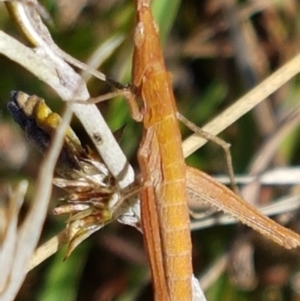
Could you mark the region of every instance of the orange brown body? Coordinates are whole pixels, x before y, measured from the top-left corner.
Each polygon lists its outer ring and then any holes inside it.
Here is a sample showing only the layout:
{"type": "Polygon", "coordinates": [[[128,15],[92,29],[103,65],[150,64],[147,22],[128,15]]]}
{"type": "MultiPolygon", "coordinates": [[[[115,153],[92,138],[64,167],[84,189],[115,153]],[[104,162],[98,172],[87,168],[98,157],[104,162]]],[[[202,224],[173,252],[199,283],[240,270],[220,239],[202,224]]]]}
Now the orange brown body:
{"type": "Polygon", "coordinates": [[[143,118],[144,130],[143,137],[138,154],[138,158],[144,183],[144,187],[141,194],[142,222],[145,240],[152,271],[156,300],[192,300],[191,278],[192,274],[190,224],[187,201],[185,170],[185,163],[181,146],[181,137],[176,116],[176,107],[170,77],[165,67],[159,41],[158,30],[149,7],[149,1],[137,1],[137,15],[136,26],[134,35],[133,76],[133,88],[134,94],[140,97],[143,103],[143,118]]]}

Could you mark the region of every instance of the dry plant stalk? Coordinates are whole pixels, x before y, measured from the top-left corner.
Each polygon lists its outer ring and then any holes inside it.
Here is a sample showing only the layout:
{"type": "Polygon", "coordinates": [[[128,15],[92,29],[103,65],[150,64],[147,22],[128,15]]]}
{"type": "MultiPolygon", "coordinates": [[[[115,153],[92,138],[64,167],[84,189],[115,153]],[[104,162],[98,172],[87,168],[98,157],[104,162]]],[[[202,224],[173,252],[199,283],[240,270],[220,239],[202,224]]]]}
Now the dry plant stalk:
{"type": "MultiPolygon", "coordinates": [[[[72,109],[68,106],[61,123],[57,129],[52,143],[52,147],[45,158],[42,164],[37,183],[35,195],[28,213],[20,229],[17,229],[16,233],[10,233],[14,236],[5,237],[7,238],[9,245],[15,236],[15,243],[12,245],[14,249],[6,249],[6,253],[2,255],[2,259],[6,261],[11,257],[12,252],[14,256],[13,264],[11,266],[11,270],[7,274],[7,278],[1,292],[1,300],[5,301],[14,300],[15,297],[26,275],[28,263],[37,244],[46,215],[52,189],[52,181],[55,165],[60,152],[60,146],[65,136],[65,132],[72,115],[72,109]]],[[[3,245],[8,242],[4,241],[3,245]]]]}
{"type": "MultiPolygon", "coordinates": [[[[48,48],[47,44],[55,45],[46,28],[47,36],[37,30],[40,20],[35,20],[31,25],[43,43],[38,43],[34,45],[45,51],[42,55],[21,44],[0,30],[0,52],[26,68],[38,77],[47,83],[65,100],[69,100],[74,99],[75,91],[78,100],[84,100],[88,98],[88,93],[84,84],[73,70],[64,61],[65,57],[58,51],[54,49],[48,48]],[[47,43],[50,37],[52,43],[47,43]],[[59,77],[57,70],[59,70],[59,77]]],[[[221,114],[222,122],[216,119],[203,129],[216,134],[220,131],[220,127],[216,128],[216,124],[221,125],[221,130],[233,122],[238,118],[244,114],[300,71],[300,54],[276,72],[256,88],[251,91],[237,103],[221,114]]],[[[100,145],[95,138],[103,128],[103,125],[98,122],[101,118],[98,110],[92,105],[87,106],[74,103],[73,108],[84,125],[95,144],[108,167],[116,178],[120,180],[120,188],[124,187],[133,180],[133,174],[123,155],[119,156],[114,153],[116,148],[118,153],[118,147],[116,143],[112,141],[109,134],[107,136],[101,132],[100,134],[104,143],[100,145]],[[124,171],[124,166],[128,166],[128,178],[124,177],[120,178],[121,171],[124,171]],[[121,158],[120,163],[114,160],[121,158]],[[108,150],[109,154],[105,154],[105,149],[108,150]],[[93,115],[93,125],[90,121],[93,115]]],[[[188,168],[187,179],[198,180],[194,182],[197,183],[199,179],[205,185],[210,185],[208,190],[199,190],[199,184],[188,184],[188,190],[191,198],[195,196],[209,202],[220,209],[233,213],[229,202],[220,203],[219,200],[223,200],[223,195],[229,195],[230,198],[236,199],[237,197],[233,194],[228,192],[224,186],[220,184],[216,184],[205,174],[200,175],[198,171],[188,168]]],[[[283,232],[283,228],[271,223],[271,227],[276,226],[272,231],[268,231],[268,227],[261,231],[266,232],[268,237],[287,247],[294,247],[299,245],[299,237],[295,234],[291,234],[291,231],[283,232]],[[287,239],[282,238],[282,234],[287,235],[287,239]],[[278,238],[276,233],[279,233],[278,238]]],[[[243,216],[241,217],[239,212],[235,212],[238,218],[253,227],[260,228],[252,217],[260,213],[256,212],[249,218],[243,216]]],[[[131,212],[128,216],[133,219],[127,223],[134,225],[137,222],[138,218],[131,212]]],[[[31,9],[30,13],[37,13],[31,6],[28,8],[26,3],[19,2],[17,3],[24,6],[28,9],[31,9]]],[[[262,225],[270,225],[268,220],[263,219],[262,225]]],[[[46,181],[46,187],[51,187],[50,181],[46,181]]],[[[55,161],[51,161],[52,167],[47,168],[54,168],[55,161]]],[[[234,206],[239,206],[237,202],[234,206]]],[[[155,269],[161,265],[159,264],[155,269]]]]}
{"type": "MultiPolygon", "coordinates": [[[[120,187],[124,188],[133,181],[134,177],[133,171],[127,162],[126,158],[122,152],[96,106],[88,106],[80,104],[74,104],[71,109],[67,109],[65,117],[57,130],[52,146],[41,167],[36,194],[32,201],[33,205],[28,214],[22,228],[18,230],[18,240],[14,261],[7,279],[2,282],[6,284],[1,291],[1,300],[8,301],[14,299],[23,281],[28,269],[28,262],[37,243],[46,214],[51,193],[53,172],[64,138],[64,134],[73,110],[81,121],[85,122],[84,126],[99,151],[109,167],[112,173],[118,180],[120,187]],[[99,144],[99,137],[103,138],[103,142],[99,144]]],[[[65,101],[78,100],[87,100],[89,96],[85,83],[77,73],[65,62],[61,52],[50,46],[56,45],[47,29],[42,22],[36,7],[38,6],[37,1],[14,1],[15,7],[23,12],[15,22],[29,26],[31,36],[25,36],[30,40],[34,39],[35,50],[25,46],[0,30],[0,53],[6,56],[25,68],[47,84],[65,101]]],[[[134,225],[139,222],[133,210],[134,204],[129,206],[124,205],[120,219],[125,223],[134,225]]],[[[4,261],[12,256],[10,252],[1,255],[4,261]]],[[[12,240],[11,236],[6,239],[12,240]]]]}
{"type": "MultiPolygon", "coordinates": [[[[252,109],[264,100],[287,82],[300,72],[300,54],[298,54],[254,88],[239,99],[233,104],[208,123],[201,129],[212,134],[217,135],[228,127],[252,109]]],[[[183,148],[185,157],[187,157],[205,144],[208,140],[194,133],[183,142],[183,148]]]]}
{"type": "MultiPolygon", "coordinates": [[[[75,247],[85,239],[108,223],[117,218],[120,214],[118,211],[124,198],[120,194],[118,185],[106,167],[92,150],[83,148],[80,141],[72,129],[68,127],[56,166],[55,171],[62,178],[54,178],[53,183],[57,186],[63,188],[67,193],[65,199],[54,211],[55,214],[70,213],[70,217],[67,226],[68,249],[66,255],[67,258],[75,247]]],[[[49,147],[53,134],[58,127],[62,120],[58,114],[51,111],[43,99],[34,95],[30,96],[22,92],[12,92],[11,98],[8,104],[8,108],[16,122],[20,125],[26,134],[29,140],[38,147],[41,152],[45,153],[49,147]]]]}
{"type": "Polygon", "coordinates": [[[18,243],[18,233],[17,229],[18,219],[19,210],[23,203],[27,189],[28,185],[28,181],[23,181],[18,184],[18,186],[11,192],[6,200],[1,200],[0,215],[0,246],[1,244],[0,253],[0,264],[2,271],[0,278],[0,292],[2,293],[6,288],[8,280],[14,264],[14,254],[16,250],[16,246],[18,243]]]}

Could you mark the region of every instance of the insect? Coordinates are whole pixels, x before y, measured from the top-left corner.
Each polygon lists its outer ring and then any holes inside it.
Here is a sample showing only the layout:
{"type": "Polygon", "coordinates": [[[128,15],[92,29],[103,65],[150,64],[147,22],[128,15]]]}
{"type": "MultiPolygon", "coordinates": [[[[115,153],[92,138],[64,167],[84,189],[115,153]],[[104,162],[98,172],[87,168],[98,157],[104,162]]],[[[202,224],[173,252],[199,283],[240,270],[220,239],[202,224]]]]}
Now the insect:
{"type": "MultiPolygon", "coordinates": [[[[144,121],[146,134],[139,155],[144,177],[142,199],[148,201],[154,200],[154,202],[142,202],[144,228],[147,232],[145,240],[147,245],[154,277],[154,283],[158,298],[168,298],[169,293],[180,295],[174,290],[178,288],[169,276],[175,275],[176,270],[165,272],[169,268],[174,268],[172,262],[167,263],[172,256],[169,252],[178,251],[172,244],[169,249],[166,242],[168,233],[163,233],[165,228],[162,219],[168,208],[164,208],[159,200],[163,194],[169,195],[169,182],[162,186],[159,177],[165,174],[155,167],[162,168],[157,163],[155,154],[165,152],[164,147],[169,143],[159,143],[151,129],[157,134],[156,125],[171,123],[177,127],[175,102],[171,89],[170,79],[164,65],[159,44],[157,42],[157,33],[149,7],[149,1],[137,1],[137,8],[140,18],[145,13],[149,18],[138,22],[134,41],[139,55],[135,56],[132,88],[131,92],[133,96],[140,96],[146,104],[139,115],[139,110],[134,110],[136,119],[144,121]],[[142,52],[142,44],[149,37],[151,43],[149,48],[142,52]],[[157,102],[161,99],[169,101],[171,98],[171,104],[164,106],[157,102]],[[152,26],[150,34],[145,30],[149,24],[152,26]],[[154,127],[148,122],[156,118],[154,127]],[[150,116],[148,108],[156,114],[150,116]],[[153,101],[150,106],[146,101],[153,101]],[[158,94],[154,91],[164,91],[158,94]],[[161,87],[154,87],[157,83],[161,87]]],[[[110,198],[111,194],[106,195],[109,201],[94,198],[92,191],[99,189],[101,193],[106,193],[108,188],[114,191],[116,187],[113,180],[105,170],[106,167],[88,161],[94,159],[91,152],[82,148],[71,132],[66,134],[66,141],[59,162],[63,164],[57,169],[63,178],[56,183],[71,193],[75,190],[78,199],[66,199],[67,203],[56,212],[60,213],[67,212],[73,214],[69,221],[70,235],[70,244],[73,238],[73,248],[94,231],[100,228],[111,219],[111,213],[115,211],[107,205],[114,197],[110,198]],[[81,182],[87,182],[88,189],[80,188],[81,182]],[[103,178],[99,181],[94,179],[102,173],[103,178]],[[92,169],[91,173],[85,171],[85,167],[92,169]],[[85,194],[81,199],[80,197],[84,189],[85,194]],[[90,181],[90,175],[96,183],[90,181]],[[60,167],[64,167],[60,172],[60,167]]],[[[185,195],[185,200],[190,197],[195,197],[231,214],[276,242],[288,248],[299,247],[299,236],[263,216],[253,207],[244,203],[239,197],[204,173],[189,167],[184,167],[184,173],[182,173],[182,155],[179,156],[180,166],[176,171],[168,167],[167,171],[175,174],[179,170],[179,187],[185,187],[186,194],[181,192],[181,196],[185,195]],[[186,186],[182,184],[186,181],[186,186]]],[[[44,151],[49,144],[51,133],[58,119],[54,118],[55,122],[50,127],[46,118],[32,112],[27,115],[22,111],[24,115],[15,111],[16,120],[23,126],[29,137],[34,141],[40,140],[37,145],[44,151]]],[[[172,219],[176,225],[181,218],[188,221],[185,214],[178,210],[172,219]]],[[[171,134],[168,130],[160,131],[160,141],[167,141],[171,134]]],[[[190,289],[190,278],[189,284],[185,275],[183,288],[188,293],[181,293],[188,296],[190,289]]],[[[11,105],[12,109],[21,108],[21,105],[17,103],[16,108],[11,105]]],[[[169,156],[163,156],[164,160],[164,166],[169,156]]],[[[38,112],[48,112],[41,107],[38,112]]],[[[175,144],[177,151],[180,139],[175,144]]],[[[190,247],[189,237],[186,245],[190,247]]],[[[192,275],[189,267],[187,274],[192,275]]],[[[179,208],[186,209],[186,204],[179,208]]],[[[189,233],[185,228],[183,233],[189,233]]],[[[180,131],[176,130],[175,137],[180,131]]],[[[121,198],[117,194],[116,198],[121,198]]]]}
{"type": "Polygon", "coordinates": [[[136,24],[134,34],[134,45],[131,94],[126,95],[135,119],[143,122],[144,133],[138,154],[138,158],[144,183],[141,194],[142,224],[145,243],[151,267],[156,300],[193,300],[191,284],[192,275],[191,252],[191,243],[189,229],[189,217],[187,205],[188,196],[195,196],[199,199],[229,213],[275,242],[289,249],[300,246],[300,236],[264,216],[224,186],[218,183],[206,174],[185,165],[181,145],[181,136],[178,125],[176,106],[169,74],[166,69],[159,41],[158,30],[152,15],[150,7],[151,0],[136,0],[136,24]],[[139,110],[134,98],[141,99],[143,107],[139,110]]]}
{"type": "MultiPolygon", "coordinates": [[[[56,172],[61,178],[53,178],[53,183],[57,186],[64,189],[67,193],[63,200],[62,204],[54,209],[54,214],[70,213],[70,217],[67,223],[69,244],[66,256],[67,258],[75,247],[97,230],[113,220],[113,214],[117,207],[121,198],[116,182],[109,172],[105,165],[101,162],[89,148],[85,149],[82,146],[74,131],[69,127],[66,133],[65,140],[56,167],[56,172]]],[[[30,96],[22,92],[18,92],[12,91],[11,98],[8,104],[8,108],[14,119],[22,128],[31,142],[44,152],[49,148],[53,132],[61,120],[60,116],[56,113],[52,112],[43,99],[34,95],[30,96]]]]}
{"type": "MultiPolygon", "coordinates": [[[[56,171],[62,177],[53,179],[54,184],[66,190],[67,194],[62,203],[54,210],[56,214],[70,213],[70,217],[67,224],[69,244],[66,257],[70,255],[74,248],[93,233],[114,220],[114,214],[123,200],[137,193],[138,189],[127,192],[120,191],[104,164],[98,160],[90,149],[84,149],[74,132],[69,128],[66,136],[64,145],[58,161],[56,171]]],[[[240,198],[226,187],[216,181],[208,175],[191,167],[186,167],[187,194],[188,199],[196,199],[205,202],[218,209],[228,213],[277,243],[287,248],[293,248],[299,246],[299,235],[281,226],[263,215],[256,209],[240,198]]],[[[44,153],[50,145],[51,133],[59,122],[60,118],[58,114],[54,113],[49,109],[44,100],[36,96],[30,96],[22,92],[12,92],[8,107],[13,117],[26,133],[30,141],[38,147],[44,153]]]]}

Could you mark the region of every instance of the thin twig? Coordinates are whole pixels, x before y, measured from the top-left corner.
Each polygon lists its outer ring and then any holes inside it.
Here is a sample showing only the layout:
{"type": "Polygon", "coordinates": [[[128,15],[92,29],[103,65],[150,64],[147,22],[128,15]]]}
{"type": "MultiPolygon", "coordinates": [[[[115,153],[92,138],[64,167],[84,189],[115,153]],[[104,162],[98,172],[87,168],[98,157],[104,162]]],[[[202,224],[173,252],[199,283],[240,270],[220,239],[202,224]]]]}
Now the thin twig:
{"type": "Polygon", "coordinates": [[[33,198],[32,205],[18,234],[18,238],[14,255],[14,260],[9,282],[1,296],[1,300],[6,301],[14,300],[15,297],[26,275],[28,263],[37,244],[47,212],[52,190],[52,181],[55,165],[61,149],[67,127],[71,119],[72,113],[72,109],[68,105],[62,120],[62,121],[55,134],[52,145],[48,153],[43,160],[36,185],[36,191],[33,198]]]}
{"type": "MultiPolygon", "coordinates": [[[[260,84],[238,100],[232,105],[203,127],[203,130],[212,134],[217,135],[253,108],[293,77],[300,72],[300,53],[272,74],[260,84]]],[[[185,157],[187,157],[206,143],[208,141],[195,134],[193,134],[183,142],[183,148],[185,157]]]]}

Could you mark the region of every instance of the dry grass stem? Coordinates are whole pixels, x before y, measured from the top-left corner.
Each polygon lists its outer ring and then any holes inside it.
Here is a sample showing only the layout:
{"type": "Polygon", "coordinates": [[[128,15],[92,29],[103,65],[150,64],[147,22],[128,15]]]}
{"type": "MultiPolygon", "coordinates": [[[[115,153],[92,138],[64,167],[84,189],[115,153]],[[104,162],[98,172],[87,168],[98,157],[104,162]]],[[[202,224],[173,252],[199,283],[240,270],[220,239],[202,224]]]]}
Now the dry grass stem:
{"type": "MultiPolygon", "coordinates": [[[[212,134],[217,135],[240,118],[241,117],[248,112],[292,78],[300,72],[300,53],[280,68],[261,83],[246,94],[202,128],[203,130],[212,134]]],[[[183,148],[185,157],[187,157],[206,143],[208,141],[195,134],[193,134],[183,142],[183,148]]]]}

